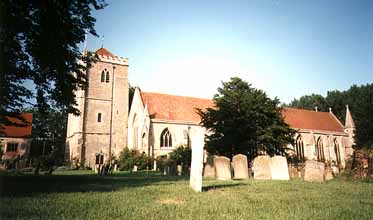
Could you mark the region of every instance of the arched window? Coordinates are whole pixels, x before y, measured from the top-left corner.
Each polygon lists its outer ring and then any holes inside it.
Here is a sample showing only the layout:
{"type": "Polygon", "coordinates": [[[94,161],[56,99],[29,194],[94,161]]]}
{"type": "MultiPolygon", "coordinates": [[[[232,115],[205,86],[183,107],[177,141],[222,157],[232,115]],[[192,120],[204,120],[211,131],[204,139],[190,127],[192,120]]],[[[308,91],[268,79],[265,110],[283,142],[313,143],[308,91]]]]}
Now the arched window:
{"type": "Polygon", "coordinates": [[[299,135],[296,140],[295,147],[296,157],[297,155],[298,160],[303,162],[305,161],[304,152],[304,145],[301,135],[299,135]]]}
{"type": "Polygon", "coordinates": [[[169,131],[167,127],[166,129],[163,130],[160,137],[160,146],[163,147],[172,147],[172,139],[170,131],[169,131]]]}
{"type": "Polygon", "coordinates": [[[109,83],[110,79],[109,72],[106,72],[106,83],[109,83]]]}
{"type": "Polygon", "coordinates": [[[333,144],[334,142],[334,149],[336,156],[337,164],[340,164],[341,163],[341,159],[339,145],[336,138],[335,140],[334,138],[333,144]]]}
{"type": "Polygon", "coordinates": [[[97,122],[100,122],[98,123],[102,122],[102,113],[98,113],[97,120],[97,122]]]}
{"type": "Polygon", "coordinates": [[[105,74],[107,71],[108,70],[104,69],[101,74],[101,82],[105,82],[105,74]]]}
{"type": "Polygon", "coordinates": [[[317,156],[317,160],[323,162],[325,161],[324,151],[323,144],[321,137],[319,137],[317,141],[316,148],[317,156]]]}
{"type": "Polygon", "coordinates": [[[104,82],[109,83],[110,79],[110,77],[109,73],[106,68],[102,71],[101,76],[101,82],[104,82]]]}

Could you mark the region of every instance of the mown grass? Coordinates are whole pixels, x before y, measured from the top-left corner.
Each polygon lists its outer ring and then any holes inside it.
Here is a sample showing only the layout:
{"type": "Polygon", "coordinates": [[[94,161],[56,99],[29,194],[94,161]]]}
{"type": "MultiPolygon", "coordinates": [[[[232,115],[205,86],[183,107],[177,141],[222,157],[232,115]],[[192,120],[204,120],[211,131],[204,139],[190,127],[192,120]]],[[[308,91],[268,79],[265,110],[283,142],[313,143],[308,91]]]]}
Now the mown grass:
{"type": "Polygon", "coordinates": [[[29,175],[17,176],[1,175],[0,219],[144,219],[152,219],[156,220],[165,219],[225,219],[357,219],[373,219],[373,183],[358,181],[345,181],[335,180],[324,183],[308,183],[300,180],[282,181],[260,181],[256,180],[234,181],[226,181],[204,180],[203,193],[195,193],[188,186],[188,177],[168,177],[155,173],[117,173],[111,176],[103,177],[98,176],[89,171],[66,171],[57,173],[52,176],[35,176],[29,175]]]}

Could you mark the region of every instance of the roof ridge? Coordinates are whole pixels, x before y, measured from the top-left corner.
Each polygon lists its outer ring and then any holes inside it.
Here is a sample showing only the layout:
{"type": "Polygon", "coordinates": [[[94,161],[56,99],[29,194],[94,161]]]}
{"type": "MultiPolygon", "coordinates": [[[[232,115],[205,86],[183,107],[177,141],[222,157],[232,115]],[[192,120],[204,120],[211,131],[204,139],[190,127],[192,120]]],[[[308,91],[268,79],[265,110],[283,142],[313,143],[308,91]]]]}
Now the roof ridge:
{"type": "Polygon", "coordinates": [[[283,107],[283,109],[292,109],[301,111],[305,111],[315,113],[330,113],[327,111],[318,111],[306,109],[291,107],[283,107]]]}
{"type": "Polygon", "coordinates": [[[213,101],[212,99],[197,97],[188,96],[180,95],[169,94],[163,93],[155,92],[139,91],[142,93],[154,94],[159,95],[171,96],[176,97],[190,98],[204,100],[213,101]]]}

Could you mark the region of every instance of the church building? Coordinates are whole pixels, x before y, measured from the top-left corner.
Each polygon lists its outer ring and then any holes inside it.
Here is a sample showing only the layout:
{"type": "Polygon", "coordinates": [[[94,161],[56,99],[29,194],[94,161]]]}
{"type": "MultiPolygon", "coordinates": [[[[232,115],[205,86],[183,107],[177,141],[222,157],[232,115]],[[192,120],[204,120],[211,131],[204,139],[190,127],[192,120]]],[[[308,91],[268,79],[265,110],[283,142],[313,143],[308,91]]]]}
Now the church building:
{"type": "MultiPolygon", "coordinates": [[[[112,156],[117,156],[126,147],[137,150],[154,158],[168,154],[179,146],[190,146],[194,135],[207,132],[200,124],[200,118],[195,109],[204,109],[215,106],[212,100],[191,97],[145,92],[136,88],[129,114],[128,92],[129,88],[128,81],[128,59],[116,56],[103,47],[95,52],[99,59],[87,73],[88,81],[88,88],[86,92],[79,90],[76,94],[80,116],[69,114],[68,119],[66,146],[66,157],[70,160],[78,160],[91,168],[100,161],[105,161],[112,156]]],[[[354,135],[355,127],[350,111],[346,106],[346,120],[344,125],[336,118],[332,111],[322,112],[290,108],[285,108],[282,113],[285,121],[297,132],[294,138],[294,144],[289,146],[291,153],[301,161],[309,159],[333,163],[344,168],[346,160],[353,154],[354,135]]]]}
{"type": "MultiPolygon", "coordinates": [[[[213,100],[163,94],[144,92],[136,88],[129,116],[128,125],[128,147],[155,157],[166,155],[180,145],[190,146],[191,135],[196,134],[190,130],[194,130],[200,132],[207,132],[204,128],[199,125],[200,121],[200,116],[195,112],[197,108],[202,110],[213,106],[213,100]]],[[[327,112],[321,112],[291,108],[285,108],[282,114],[285,120],[291,127],[297,131],[293,145],[287,146],[293,150],[289,153],[297,157],[300,162],[307,159],[333,163],[344,167],[347,158],[351,156],[353,152],[352,146],[354,142],[354,132],[355,126],[350,112],[347,105],[346,112],[346,121],[344,126],[331,111],[327,112]]]]}

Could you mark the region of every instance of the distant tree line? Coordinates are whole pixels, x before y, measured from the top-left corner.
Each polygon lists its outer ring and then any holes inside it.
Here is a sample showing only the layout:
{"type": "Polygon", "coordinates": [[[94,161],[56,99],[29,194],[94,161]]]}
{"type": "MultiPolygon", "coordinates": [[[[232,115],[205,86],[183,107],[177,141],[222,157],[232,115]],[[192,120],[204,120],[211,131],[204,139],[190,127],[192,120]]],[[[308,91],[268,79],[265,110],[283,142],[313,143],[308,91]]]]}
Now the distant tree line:
{"type": "Polygon", "coordinates": [[[340,91],[336,90],[327,92],[326,98],[318,94],[305,95],[295,100],[284,106],[314,110],[316,106],[319,111],[329,111],[329,108],[332,108],[332,111],[343,124],[345,120],[346,105],[348,105],[352,114],[356,127],[356,144],[355,148],[373,148],[373,83],[359,86],[355,85],[351,86],[347,91],[340,91]]]}

